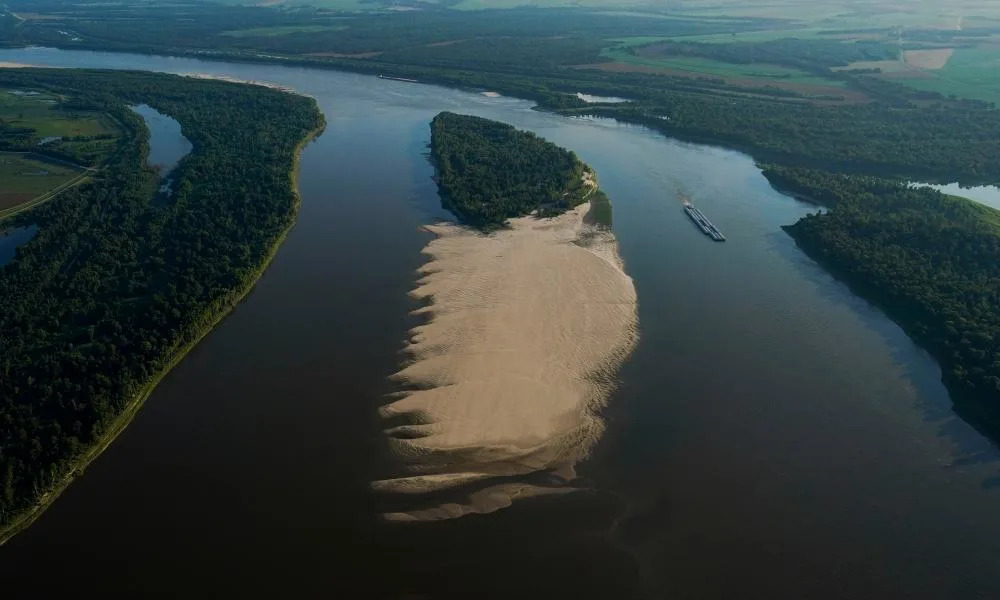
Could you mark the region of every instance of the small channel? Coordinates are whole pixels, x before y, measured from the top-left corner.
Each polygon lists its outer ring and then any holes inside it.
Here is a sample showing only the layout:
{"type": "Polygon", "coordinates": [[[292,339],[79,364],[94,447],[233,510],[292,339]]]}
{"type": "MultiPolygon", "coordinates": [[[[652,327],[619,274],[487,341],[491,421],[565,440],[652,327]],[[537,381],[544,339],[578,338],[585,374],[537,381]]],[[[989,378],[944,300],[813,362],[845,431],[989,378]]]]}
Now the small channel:
{"type": "Polygon", "coordinates": [[[944,185],[920,183],[913,183],[914,186],[929,187],[946,194],[962,197],[969,199],[992,208],[1000,210],[1000,187],[994,186],[984,186],[964,187],[956,183],[944,185]]]}
{"type": "Polygon", "coordinates": [[[0,267],[4,266],[14,258],[18,247],[30,241],[36,234],[38,230],[37,226],[32,225],[27,227],[17,227],[9,228],[5,230],[0,226],[0,267]]]}
{"type": "Polygon", "coordinates": [[[168,198],[172,193],[172,172],[183,158],[191,152],[193,145],[182,133],[180,123],[171,117],[160,112],[146,104],[140,104],[130,108],[141,116],[150,132],[149,149],[147,164],[159,170],[164,180],[158,192],[168,198]]]}

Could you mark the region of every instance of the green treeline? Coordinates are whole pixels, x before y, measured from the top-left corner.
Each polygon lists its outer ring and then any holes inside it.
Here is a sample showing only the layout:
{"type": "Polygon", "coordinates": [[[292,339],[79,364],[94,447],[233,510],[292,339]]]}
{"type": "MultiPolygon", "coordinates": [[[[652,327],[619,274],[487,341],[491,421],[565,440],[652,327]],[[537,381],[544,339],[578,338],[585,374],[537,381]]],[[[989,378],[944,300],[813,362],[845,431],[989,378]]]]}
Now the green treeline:
{"type": "Polygon", "coordinates": [[[740,87],[713,76],[687,77],[656,73],[616,72],[586,67],[609,61],[601,50],[619,47],[621,38],[659,38],[712,33],[716,35],[782,27],[778,22],[758,19],[662,18],[595,10],[525,9],[482,12],[435,10],[421,3],[422,10],[402,13],[345,14],[309,8],[292,11],[258,6],[227,6],[204,2],[155,3],[127,2],[115,8],[57,0],[9,0],[12,10],[40,12],[52,18],[21,23],[8,43],[155,53],[339,69],[412,78],[422,81],[490,90],[537,101],[543,108],[574,114],[590,113],[648,126],[668,135],[699,142],[722,143],[746,151],[759,160],[797,166],[917,178],[921,180],[956,179],[966,184],[1000,183],[1000,112],[981,102],[957,100],[915,90],[871,76],[831,71],[830,67],[860,60],[896,57],[898,48],[885,42],[787,38],[773,41],[716,43],[658,42],[661,51],[702,56],[733,63],[757,62],[790,65],[833,80],[828,88],[780,88],[763,79],[760,85],[740,87]],[[576,97],[577,92],[628,98],[635,102],[617,106],[589,106],[576,97]],[[268,36],[267,27],[319,26],[327,29],[268,36]],[[80,38],[73,42],[60,32],[71,29],[80,38]],[[241,29],[249,35],[228,35],[241,29]]]}
{"type": "Polygon", "coordinates": [[[962,198],[945,195],[930,188],[915,188],[902,183],[871,177],[839,175],[797,168],[769,167],[764,173],[776,187],[816,199],[831,208],[826,213],[808,216],[786,228],[800,247],[866,298],[883,308],[912,338],[932,352],[942,366],[944,380],[963,415],[995,436],[1000,434],[1000,212],[962,198]]]}
{"type": "Polygon", "coordinates": [[[235,303],[252,283],[295,217],[297,205],[292,173],[297,145],[324,122],[313,100],[265,88],[147,73],[40,69],[0,71],[0,86],[45,90],[72,96],[78,105],[113,116],[128,131],[101,170],[88,182],[5,224],[38,226],[38,232],[0,272],[0,474],[0,530],[73,472],[80,457],[115,426],[115,420],[173,360],[235,303]],[[177,119],[195,148],[176,170],[176,191],[170,203],[153,203],[158,174],[145,165],[149,137],[141,118],[126,107],[143,102],[177,119]]]}
{"type": "Polygon", "coordinates": [[[669,135],[705,142],[722,142],[746,150],[758,159],[796,166],[859,171],[888,176],[903,176],[923,179],[960,178],[967,183],[1000,183],[1000,137],[993,132],[1000,131],[1000,111],[988,109],[978,103],[948,101],[900,104],[872,103],[854,106],[818,106],[791,102],[780,107],[773,101],[748,99],[737,102],[724,96],[677,96],[668,103],[653,98],[646,105],[587,109],[580,111],[642,124],[669,135]],[[956,104],[967,106],[963,111],[956,104]]]}
{"type": "Polygon", "coordinates": [[[676,41],[663,41],[643,46],[629,48],[633,54],[655,53],[670,56],[687,56],[707,58],[735,64],[776,64],[823,72],[829,67],[846,66],[857,61],[876,61],[897,59],[899,55],[898,47],[883,42],[873,41],[846,42],[836,39],[810,39],[785,38],[775,40],[756,42],[707,43],[676,41]]]}
{"type": "Polygon", "coordinates": [[[584,201],[594,187],[584,183],[584,174],[590,172],[573,152],[561,148],[530,132],[520,131],[507,124],[477,117],[442,112],[431,121],[432,154],[437,170],[438,183],[444,205],[463,222],[484,229],[500,227],[510,218],[527,215],[535,211],[542,216],[557,214],[584,201]]]}

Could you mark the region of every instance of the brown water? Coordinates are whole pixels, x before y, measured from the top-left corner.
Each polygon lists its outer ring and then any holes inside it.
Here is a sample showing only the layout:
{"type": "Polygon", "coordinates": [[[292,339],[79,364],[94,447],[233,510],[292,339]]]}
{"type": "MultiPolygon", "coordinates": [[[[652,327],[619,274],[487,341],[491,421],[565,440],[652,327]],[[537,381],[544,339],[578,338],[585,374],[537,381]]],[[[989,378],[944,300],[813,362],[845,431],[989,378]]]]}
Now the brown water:
{"type": "Polygon", "coordinates": [[[172,58],[30,49],[0,51],[0,60],[43,64],[208,73],[280,83],[317,97],[329,128],[303,155],[300,184],[304,202],[298,224],[249,298],[166,379],[127,431],[32,527],[0,550],[3,586],[46,598],[62,591],[117,597],[568,597],[773,598],[1000,598],[1000,452],[953,415],[935,364],[877,311],[857,299],[797,250],[780,228],[815,208],[774,192],[746,155],[673,141],[639,128],[537,113],[525,102],[362,76],[274,66],[236,65],[172,58]],[[381,472],[381,439],[373,412],[409,326],[407,294],[427,238],[417,227],[442,215],[426,157],[429,118],[444,109],[509,121],[574,150],[596,170],[615,207],[615,230],[639,295],[641,339],[607,411],[609,431],[583,472],[593,489],[568,497],[525,503],[493,515],[406,527],[380,527],[367,483],[381,472]],[[688,196],[729,238],[713,244],[683,215],[679,197],[688,196]]]}

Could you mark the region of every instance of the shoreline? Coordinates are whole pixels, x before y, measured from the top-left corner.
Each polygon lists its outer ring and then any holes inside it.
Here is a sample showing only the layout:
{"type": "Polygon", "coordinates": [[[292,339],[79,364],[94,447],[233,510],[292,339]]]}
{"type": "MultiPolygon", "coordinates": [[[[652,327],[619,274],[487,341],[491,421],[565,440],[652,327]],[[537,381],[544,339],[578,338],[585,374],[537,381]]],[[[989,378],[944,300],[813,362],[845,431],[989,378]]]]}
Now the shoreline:
{"type": "Polygon", "coordinates": [[[298,188],[298,176],[301,154],[305,147],[322,133],[326,125],[324,116],[320,125],[307,133],[295,148],[291,175],[291,186],[294,197],[293,218],[273,243],[268,253],[258,268],[254,270],[244,285],[235,291],[235,298],[224,302],[209,324],[200,331],[192,341],[179,348],[173,353],[165,366],[140,389],[122,412],[113,421],[101,437],[74,461],[69,471],[32,506],[24,510],[0,531],[0,546],[4,545],[11,539],[34,523],[93,461],[97,459],[128,426],[162,380],[206,337],[227,317],[235,310],[236,306],[246,298],[269,266],[289,233],[296,223],[301,200],[298,188]]]}
{"type": "Polygon", "coordinates": [[[438,224],[425,228],[437,236],[422,251],[431,259],[418,270],[419,278],[409,295],[423,305],[412,313],[431,317],[410,331],[400,370],[389,378],[398,389],[378,411],[395,464],[391,474],[370,483],[373,491],[391,500],[381,516],[390,522],[439,520],[499,510],[522,498],[577,490],[574,466],[588,455],[603,433],[604,423],[599,414],[615,387],[618,370],[635,347],[638,337],[637,297],[633,281],[625,272],[612,231],[586,222],[592,207],[587,201],[553,218],[511,218],[511,227],[486,234],[457,224],[438,224]]]}

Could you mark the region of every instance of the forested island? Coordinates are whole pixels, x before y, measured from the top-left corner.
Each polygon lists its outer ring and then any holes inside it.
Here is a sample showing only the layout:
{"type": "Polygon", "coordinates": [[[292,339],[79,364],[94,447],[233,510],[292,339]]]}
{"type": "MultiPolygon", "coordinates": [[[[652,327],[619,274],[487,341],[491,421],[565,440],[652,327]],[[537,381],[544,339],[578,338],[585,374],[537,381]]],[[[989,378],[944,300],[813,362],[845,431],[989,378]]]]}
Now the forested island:
{"type": "Polygon", "coordinates": [[[807,253],[852,287],[858,294],[885,310],[912,338],[932,352],[941,365],[944,379],[960,414],[991,437],[1000,437],[1000,222],[1000,212],[965,199],[946,195],[930,188],[916,188],[904,183],[872,177],[843,175],[798,168],[770,167],[764,173],[775,187],[822,203],[830,209],[804,218],[785,229],[807,253]]]}
{"type": "Polygon", "coordinates": [[[535,213],[539,216],[554,216],[589,199],[599,200],[603,211],[609,212],[606,198],[596,189],[597,183],[592,172],[575,154],[541,138],[531,132],[521,131],[507,124],[478,117],[442,112],[433,119],[431,125],[432,156],[437,170],[437,179],[443,204],[463,222],[487,230],[504,225],[507,219],[535,213]]]}
{"type": "Polygon", "coordinates": [[[77,109],[106,115],[121,125],[122,133],[92,178],[36,209],[20,213],[3,225],[37,225],[38,235],[18,249],[14,260],[0,269],[0,434],[0,543],[29,523],[123,428],[162,376],[250,290],[295,219],[298,203],[293,177],[299,150],[325,123],[313,99],[262,87],[141,72],[36,69],[0,70],[0,87],[56,94],[77,109]],[[153,202],[160,175],[146,164],[149,135],[141,118],[127,106],[143,102],[178,120],[195,148],[175,170],[176,190],[169,203],[153,202]]]}

